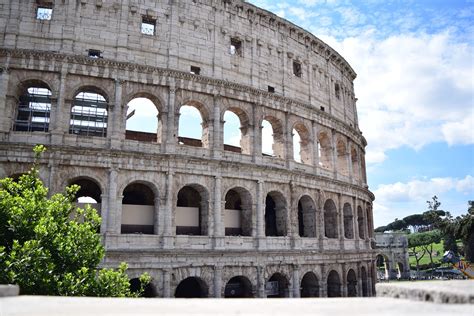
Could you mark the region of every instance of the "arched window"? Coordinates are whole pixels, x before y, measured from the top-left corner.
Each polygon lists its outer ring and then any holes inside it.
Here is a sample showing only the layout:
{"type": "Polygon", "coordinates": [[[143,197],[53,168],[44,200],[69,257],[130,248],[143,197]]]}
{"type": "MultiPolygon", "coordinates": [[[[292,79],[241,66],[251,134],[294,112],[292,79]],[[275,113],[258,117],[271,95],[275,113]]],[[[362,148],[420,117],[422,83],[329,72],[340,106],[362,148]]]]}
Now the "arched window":
{"type": "Polygon", "coordinates": [[[230,279],[227,283],[225,287],[224,296],[226,298],[250,298],[254,297],[251,283],[247,277],[243,276],[237,276],[230,279]]]}
{"type": "Polygon", "coordinates": [[[293,158],[296,162],[300,163],[304,162],[302,161],[301,152],[301,138],[297,130],[295,129],[292,130],[293,140],[293,158]]]}
{"type": "Polygon", "coordinates": [[[175,291],[175,298],[204,298],[208,297],[208,287],[206,283],[200,278],[196,277],[188,277],[179,283],[175,291]]]}
{"type": "Polygon", "coordinates": [[[225,224],[225,236],[251,236],[252,232],[252,203],[250,193],[246,190],[242,188],[233,188],[226,193],[225,200],[225,216],[224,220],[225,224]]]}
{"type": "Polygon", "coordinates": [[[154,204],[155,197],[153,192],[147,185],[140,183],[132,183],[125,188],[123,192],[122,207],[122,214],[121,233],[124,234],[138,233],[147,234],[153,234],[154,230],[154,208],[155,208],[154,204]]]}
{"type": "Polygon", "coordinates": [[[330,297],[341,297],[341,284],[339,275],[336,270],[332,270],[329,274],[328,276],[327,283],[327,296],[330,297]]]}
{"type": "Polygon", "coordinates": [[[282,194],[278,192],[274,191],[267,194],[265,205],[265,232],[266,236],[286,236],[287,234],[286,216],[287,216],[286,206],[286,202],[282,194]]]}
{"type": "Polygon", "coordinates": [[[325,202],[324,207],[324,220],[325,236],[328,238],[337,238],[338,236],[337,209],[335,203],[330,199],[325,202]]]}
{"type": "Polygon", "coordinates": [[[184,187],[178,192],[176,214],[175,218],[176,224],[176,234],[181,235],[207,235],[208,231],[208,225],[207,218],[209,206],[208,202],[209,198],[207,191],[205,188],[199,185],[189,185],[184,187]]]}
{"type": "Polygon", "coordinates": [[[186,104],[180,107],[179,118],[178,138],[179,144],[191,146],[196,147],[208,147],[208,134],[209,132],[207,124],[208,124],[204,119],[202,114],[199,109],[201,106],[196,103],[196,106],[193,102],[193,104],[186,104]]]}
{"type": "Polygon", "coordinates": [[[81,188],[78,191],[75,196],[75,201],[78,207],[84,207],[87,203],[92,207],[97,210],[100,216],[101,210],[101,197],[102,193],[100,188],[98,184],[94,181],[90,179],[86,178],[78,178],[69,182],[69,185],[77,185],[81,188]]]}
{"type": "Polygon", "coordinates": [[[376,257],[377,276],[378,280],[388,280],[390,275],[389,273],[390,271],[390,265],[387,256],[380,254],[379,253],[376,257]]]}
{"type": "Polygon", "coordinates": [[[93,91],[87,90],[78,93],[75,98],[71,110],[71,115],[69,133],[84,136],[90,136],[107,137],[108,108],[108,104],[104,96],[93,91]]]}
{"type": "Polygon", "coordinates": [[[280,121],[274,117],[268,115],[262,122],[262,154],[265,156],[270,156],[282,159],[284,156],[285,149],[285,144],[282,125],[280,121]]]}
{"type": "Polygon", "coordinates": [[[307,164],[311,164],[311,156],[310,137],[309,133],[305,126],[301,123],[297,123],[292,131],[293,137],[293,157],[296,162],[307,164]]]}
{"type": "Polygon", "coordinates": [[[268,156],[274,156],[273,143],[274,145],[273,129],[271,123],[266,120],[262,120],[262,154],[268,156]]]}
{"type": "Polygon", "coordinates": [[[333,156],[332,151],[331,140],[327,132],[320,132],[318,136],[318,148],[319,162],[319,166],[326,169],[333,169],[332,154],[333,156]]]}
{"type": "MultiPolygon", "coordinates": [[[[156,292],[154,286],[150,283],[149,283],[144,286],[144,290],[142,294],[139,296],[147,298],[157,297],[156,292]]],[[[139,279],[140,278],[134,278],[129,281],[130,285],[130,291],[133,293],[137,293],[141,291],[141,283],[139,279]]]]}
{"type": "Polygon", "coordinates": [[[356,181],[360,180],[359,159],[357,151],[357,149],[353,146],[351,150],[351,157],[352,169],[353,177],[356,181]]]}
{"type": "Polygon", "coordinates": [[[51,92],[48,88],[41,86],[33,86],[27,88],[22,94],[19,99],[20,100],[17,111],[16,117],[13,128],[14,131],[37,132],[47,132],[49,129],[51,105],[51,92]]]}
{"type": "Polygon", "coordinates": [[[348,273],[347,274],[347,296],[350,297],[357,297],[357,277],[355,272],[353,269],[349,269],[348,273]]]}
{"type": "Polygon", "coordinates": [[[337,142],[337,172],[340,174],[344,175],[348,175],[348,167],[347,152],[347,148],[345,142],[341,139],[339,138],[337,142]]]}
{"type": "Polygon", "coordinates": [[[131,140],[135,140],[147,142],[160,142],[161,132],[161,125],[159,121],[159,113],[157,108],[153,102],[149,99],[140,97],[139,98],[135,98],[130,101],[127,106],[126,129],[125,138],[131,140]]]}
{"type": "Polygon", "coordinates": [[[316,210],[315,205],[313,201],[309,196],[305,195],[299,200],[298,205],[298,221],[299,235],[302,237],[312,237],[312,238],[316,237],[316,210]]]}
{"type": "Polygon", "coordinates": [[[242,140],[241,123],[239,118],[234,112],[230,111],[225,111],[224,116],[224,150],[229,151],[235,152],[242,153],[242,140]]]}
{"type": "Polygon", "coordinates": [[[266,284],[265,289],[266,295],[267,293],[267,298],[280,298],[289,297],[289,282],[288,280],[285,276],[280,273],[276,273],[272,275],[272,276],[266,284]]]}
{"type": "Polygon", "coordinates": [[[301,291],[300,295],[302,298],[313,297],[319,297],[319,282],[317,276],[312,272],[307,272],[303,277],[301,281],[301,291]]]}
{"type": "Polygon", "coordinates": [[[345,203],[343,207],[344,225],[344,237],[348,239],[352,239],[354,238],[353,223],[353,219],[352,208],[350,204],[349,203],[345,203]]]}

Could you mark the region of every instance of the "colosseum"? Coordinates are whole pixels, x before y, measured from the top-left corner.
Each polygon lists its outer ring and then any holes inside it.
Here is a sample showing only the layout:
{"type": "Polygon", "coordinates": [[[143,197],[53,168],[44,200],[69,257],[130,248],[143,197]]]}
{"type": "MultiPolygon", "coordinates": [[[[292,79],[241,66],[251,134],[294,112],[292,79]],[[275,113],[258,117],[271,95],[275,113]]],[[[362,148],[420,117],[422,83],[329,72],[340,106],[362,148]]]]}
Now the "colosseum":
{"type": "Polygon", "coordinates": [[[40,163],[40,176],[52,193],[62,192],[67,185],[80,184],[77,203],[91,203],[102,215],[100,232],[107,252],[103,267],[114,267],[126,260],[133,287],[141,273],[147,272],[153,277],[144,294],[159,297],[303,297],[373,296],[375,279],[372,208],[373,194],[368,190],[365,166],[365,140],[359,128],[353,82],[357,74],[340,54],[309,32],[274,14],[241,0],[0,0],[0,7],[0,68],[0,177],[14,176],[28,171],[33,160],[32,145],[43,144],[48,148],[40,163]],[[200,131],[195,138],[180,135],[184,106],[197,110],[200,131]],[[226,113],[234,113],[240,122],[238,146],[225,143],[226,113]],[[145,132],[130,128],[127,122],[142,118],[155,122],[154,132],[145,132]],[[271,125],[272,153],[262,153],[262,125],[271,125]],[[139,115],[140,106],[130,111],[130,103],[137,98],[153,103],[153,109],[139,115]]]}

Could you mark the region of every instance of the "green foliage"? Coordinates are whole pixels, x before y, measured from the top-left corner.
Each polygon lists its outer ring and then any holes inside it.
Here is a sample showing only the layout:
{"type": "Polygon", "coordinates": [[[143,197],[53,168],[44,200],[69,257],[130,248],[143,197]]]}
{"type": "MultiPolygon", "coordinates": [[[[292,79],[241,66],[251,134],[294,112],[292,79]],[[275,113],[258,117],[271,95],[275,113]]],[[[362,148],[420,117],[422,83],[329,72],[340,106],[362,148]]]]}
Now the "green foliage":
{"type": "Polygon", "coordinates": [[[437,230],[432,231],[417,233],[409,234],[407,238],[408,238],[408,245],[415,259],[417,270],[418,272],[421,259],[427,254],[428,254],[430,258],[431,266],[433,266],[433,258],[432,253],[433,255],[434,244],[441,242],[441,233],[437,230]]]}
{"type": "MultiPolygon", "coordinates": [[[[56,194],[48,199],[48,191],[38,176],[37,162],[28,173],[21,176],[17,181],[7,178],[0,180],[0,283],[10,283],[19,284],[23,294],[135,297],[138,293],[131,293],[129,281],[126,274],[127,264],[122,264],[117,270],[96,268],[106,254],[100,242],[100,237],[97,233],[101,220],[96,211],[89,206],[82,209],[76,207],[74,201],[78,186],[69,186],[64,194],[56,194]]],[[[45,150],[44,146],[35,146],[34,153],[37,160],[45,150]]],[[[146,285],[150,280],[149,275],[143,275],[141,279],[146,285]]]]}

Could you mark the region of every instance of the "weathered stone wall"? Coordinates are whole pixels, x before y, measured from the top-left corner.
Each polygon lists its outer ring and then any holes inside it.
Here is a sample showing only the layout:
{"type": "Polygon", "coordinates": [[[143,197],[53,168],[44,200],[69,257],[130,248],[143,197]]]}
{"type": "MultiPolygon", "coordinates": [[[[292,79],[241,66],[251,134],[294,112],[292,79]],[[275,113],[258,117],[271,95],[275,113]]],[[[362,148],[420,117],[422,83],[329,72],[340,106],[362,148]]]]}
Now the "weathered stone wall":
{"type": "Polygon", "coordinates": [[[0,26],[5,31],[0,40],[0,137],[0,177],[16,175],[27,171],[32,161],[31,146],[40,143],[49,147],[40,165],[41,177],[53,193],[76,181],[88,181],[95,185],[103,220],[101,230],[107,251],[105,266],[115,266],[122,261],[129,262],[131,278],[145,271],[151,273],[156,294],[163,297],[173,296],[179,283],[187,277],[199,277],[206,285],[209,296],[222,297],[227,281],[240,274],[251,281],[253,296],[265,297],[265,285],[276,272],[288,282],[286,295],[299,297],[302,277],[308,272],[316,274],[320,296],[327,296],[329,272],[336,271],[340,280],[329,287],[339,287],[341,296],[347,295],[347,275],[352,269],[357,276],[358,295],[372,295],[375,272],[372,248],[372,195],[366,184],[364,156],[366,143],[358,127],[352,82],[356,75],[341,56],[314,36],[270,13],[240,1],[121,1],[113,4],[107,1],[1,1],[0,26]],[[121,234],[123,192],[129,184],[143,184],[154,193],[153,234],[121,234]],[[93,91],[104,96],[108,111],[107,132],[105,137],[70,134],[71,107],[80,91],[93,91]],[[51,90],[51,110],[48,130],[41,132],[15,131],[13,127],[25,89],[39,86],[51,90]],[[157,107],[160,126],[155,142],[126,139],[127,103],[135,97],[148,97],[157,107]],[[199,192],[201,235],[178,235],[175,218],[179,191],[186,185],[199,192]],[[204,130],[201,147],[178,144],[179,110],[184,105],[193,105],[201,112],[204,130]],[[244,206],[243,221],[248,228],[246,236],[225,236],[225,195],[231,189],[239,192],[244,206]],[[242,153],[224,150],[223,140],[224,114],[227,109],[236,113],[241,121],[242,153]],[[266,236],[266,195],[275,199],[280,237],[266,236]],[[265,118],[274,126],[275,158],[261,154],[262,133],[261,126],[265,118]],[[303,163],[294,162],[292,138],[293,127],[299,132],[305,145],[302,152],[303,163]],[[139,33],[142,16],[156,19],[156,31],[154,36],[139,33]],[[41,5],[54,8],[51,20],[36,20],[36,8],[41,5]],[[229,55],[230,37],[242,39],[242,56],[229,55]],[[333,222],[326,222],[323,207],[329,199],[335,204],[333,222]],[[302,78],[293,75],[293,59],[302,63],[302,78]],[[100,49],[104,58],[89,58],[87,49],[100,49]],[[325,237],[325,226],[330,224],[337,234],[335,238],[325,237]],[[189,74],[191,64],[201,67],[201,75],[189,74]],[[308,226],[310,237],[301,237],[300,224],[308,226]],[[303,201],[304,221],[299,221],[298,202],[303,201]],[[267,85],[275,86],[276,93],[267,92],[267,85]],[[335,83],[339,84],[339,99],[335,94],[335,83]],[[354,231],[350,238],[345,237],[347,229],[354,231]]]}
{"type": "Polygon", "coordinates": [[[384,259],[386,269],[385,274],[386,279],[395,279],[399,278],[406,279],[410,279],[410,271],[408,247],[408,242],[406,234],[402,233],[375,233],[376,250],[377,256],[381,255],[384,259]]]}

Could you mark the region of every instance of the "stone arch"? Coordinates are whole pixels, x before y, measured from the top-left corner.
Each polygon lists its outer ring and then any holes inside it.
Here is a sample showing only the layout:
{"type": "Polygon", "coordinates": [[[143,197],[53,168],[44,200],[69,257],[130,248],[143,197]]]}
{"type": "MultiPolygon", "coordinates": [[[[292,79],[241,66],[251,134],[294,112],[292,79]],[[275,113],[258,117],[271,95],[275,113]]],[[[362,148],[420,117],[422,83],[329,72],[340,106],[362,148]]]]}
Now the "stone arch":
{"type": "Polygon", "coordinates": [[[306,164],[311,164],[312,162],[311,134],[306,126],[302,122],[298,122],[293,125],[292,134],[295,135],[295,131],[299,135],[300,145],[295,147],[294,142],[295,138],[293,138],[293,143],[294,149],[299,146],[299,151],[298,156],[300,157],[299,161],[296,158],[296,151],[293,156],[294,160],[306,164]]]}
{"type": "Polygon", "coordinates": [[[126,111],[124,111],[125,127],[125,138],[131,140],[135,140],[149,142],[156,142],[161,143],[163,135],[162,136],[163,128],[162,123],[163,103],[162,99],[154,94],[146,91],[140,91],[129,94],[125,97],[126,111]],[[149,107],[147,103],[154,106],[156,113],[152,113],[152,117],[149,118],[139,113],[147,111],[146,115],[149,115],[149,107]],[[141,126],[146,126],[152,124],[153,132],[147,130],[145,131],[141,126]]]}
{"type": "Polygon", "coordinates": [[[398,261],[396,264],[397,270],[397,278],[400,279],[404,278],[404,272],[405,272],[404,268],[404,264],[402,262],[398,261]]]}
{"type": "Polygon", "coordinates": [[[265,289],[266,291],[267,298],[280,298],[289,297],[289,284],[290,286],[289,280],[284,274],[277,272],[270,277],[266,283],[265,289]]]}
{"type": "Polygon", "coordinates": [[[69,133],[72,134],[86,136],[107,137],[109,103],[107,94],[102,89],[95,86],[82,86],[73,97],[70,116],[69,133]]]}
{"type": "Polygon", "coordinates": [[[327,199],[324,205],[324,221],[325,237],[330,238],[337,238],[338,236],[338,229],[337,210],[336,205],[332,199],[327,199]]]}
{"type": "Polygon", "coordinates": [[[348,239],[353,239],[354,237],[353,218],[353,214],[351,205],[349,203],[345,203],[343,207],[344,227],[344,237],[348,239]]]}
{"type": "MultiPolygon", "coordinates": [[[[151,282],[144,286],[144,291],[140,296],[140,297],[149,298],[155,297],[157,296],[156,289],[151,282]]],[[[133,293],[137,293],[140,291],[141,287],[141,283],[139,278],[133,278],[129,280],[130,286],[130,291],[133,293]]]]}
{"type": "Polygon", "coordinates": [[[319,281],[315,273],[311,272],[307,272],[303,277],[301,281],[300,293],[300,297],[304,298],[309,297],[320,297],[319,281]]]}
{"type": "MultiPolygon", "coordinates": [[[[240,139],[239,143],[240,147],[240,152],[247,155],[251,154],[251,148],[252,146],[250,134],[250,121],[249,116],[246,111],[238,107],[234,106],[230,106],[222,111],[221,121],[225,123],[224,115],[225,117],[226,112],[230,112],[234,114],[238,117],[240,124],[240,139]]],[[[224,150],[234,151],[234,149],[229,147],[232,144],[226,144],[224,139],[224,150]]],[[[225,130],[225,124],[224,128],[225,130]]]]}
{"type": "Polygon", "coordinates": [[[347,146],[346,142],[342,137],[338,137],[336,144],[337,160],[336,158],[337,168],[337,172],[340,174],[344,175],[348,175],[349,174],[348,169],[347,150],[347,146]]]}
{"type": "Polygon", "coordinates": [[[226,284],[224,291],[224,298],[250,298],[254,297],[253,291],[253,287],[251,281],[245,276],[240,275],[232,277],[226,284]]]}
{"type": "Polygon", "coordinates": [[[27,80],[20,82],[17,87],[18,102],[15,108],[15,119],[13,123],[13,131],[30,132],[49,132],[50,116],[52,104],[53,93],[50,85],[43,80],[39,79],[27,79],[27,80]]]}
{"type": "Polygon", "coordinates": [[[353,269],[349,269],[347,273],[347,296],[350,297],[357,297],[357,277],[356,273],[353,269]]]}
{"type": "Polygon", "coordinates": [[[180,104],[176,109],[177,127],[178,142],[181,144],[190,146],[197,147],[209,148],[210,144],[210,127],[210,113],[204,103],[199,101],[195,99],[187,99],[180,104]],[[202,133],[199,139],[192,137],[187,137],[181,136],[180,129],[182,121],[181,108],[182,110],[183,106],[187,106],[195,108],[200,114],[202,122],[201,123],[201,129],[202,133]]]}
{"type": "Polygon", "coordinates": [[[175,218],[176,234],[181,235],[208,235],[209,191],[203,186],[199,184],[189,184],[182,187],[178,192],[176,205],[175,218]]]}
{"type": "Polygon", "coordinates": [[[209,294],[209,290],[208,286],[204,280],[198,277],[188,277],[180,282],[176,288],[174,295],[174,297],[179,298],[207,298],[209,294]]]}
{"type": "Polygon", "coordinates": [[[316,226],[317,226],[316,219],[316,206],[312,198],[307,195],[303,195],[298,202],[298,229],[300,237],[309,237],[313,238],[317,237],[316,226]]]}
{"type": "Polygon", "coordinates": [[[332,169],[333,167],[333,159],[332,161],[333,154],[331,136],[328,131],[321,131],[318,135],[318,150],[319,162],[319,166],[326,169],[332,169]]]}
{"type": "Polygon", "coordinates": [[[359,156],[357,150],[357,149],[354,145],[352,146],[351,147],[351,157],[352,171],[352,175],[355,180],[358,181],[360,180],[360,175],[359,160],[359,156]]]}
{"type": "MultiPolygon", "coordinates": [[[[262,127],[263,121],[269,122],[272,128],[273,143],[272,147],[273,151],[273,156],[277,158],[283,159],[284,157],[285,140],[283,126],[281,120],[271,115],[267,115],[263,117],[260,124],[262,127]]],[[[263,138],[262,140],[262,146],[263,144],[263,138]]]]}
{"type": "Polygon", "coordinates": [[[122,234],[138,233],[147,234],[153,234],[154,230],[155,214],[155,202],[156,196],[154,190],[148,183],[141,181],[136,181],[127,185],[123,191],[122,206],[121,229],[122,234]]]}
{"type": "Polygon", "coordinates": [[[224,216],[225,230],[225,236],[252,236],[252,205],[253,207],[252,197],[249,191],[242,187],[235,187],[228,190],[225,195],[225,212],[224,216]]]}
{"type": "Polygon", "coordinates": [[[363,265],[361,268],[361,273],[362,291],[362,295],[363,297],[367,297],[369,296],[368,289],[368,277],[366,268],[363,265]]]}
{"type": "Polygon", "coordinates": [[[333,270],[329,272],[327,279],[327,296],[330,297],[341,297],[341,283],[339,273],[335,270],[333,270]]]}
{"type": "Polygon", "coordinates": [[[376,256],[376,263],[375,265],[377,269],[377,279],[384,280],[388,280],[390,277],[390,272],[391,268],[389,259],[386,255],[382,253],[378,253],[376,256]]]}
{"type": "Polygon", "coordinates": [[[282,193],[278,191],[272,191],[267,194],[266,198],[265,207],[265,236],[287,236],[287,203],[282,193]]]}
{"type": "Polygon", "coordinates": [[[93,178],[85,176],[72,178],[68,182],[68,186],[75,184],[80,186],[79,190],[75,196],[75,202],[78,207],[82,207],[88,204],[93,208],[97,210],[98,214],[101,215],[102,196],[103,192],[99,182],[93,178]]]}
{"type": "Polygon", "coordinates": [[[357,220],[358,224],[359,238],[361,239],[365,239],[365,224],[364,215],[361,206],[358,206],[357,209],[357,220]]]}

